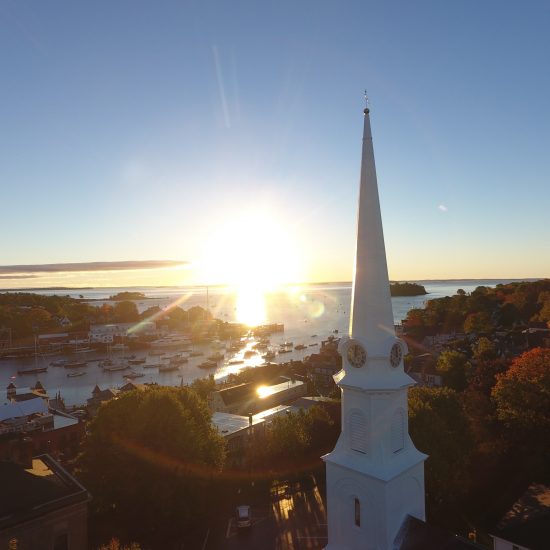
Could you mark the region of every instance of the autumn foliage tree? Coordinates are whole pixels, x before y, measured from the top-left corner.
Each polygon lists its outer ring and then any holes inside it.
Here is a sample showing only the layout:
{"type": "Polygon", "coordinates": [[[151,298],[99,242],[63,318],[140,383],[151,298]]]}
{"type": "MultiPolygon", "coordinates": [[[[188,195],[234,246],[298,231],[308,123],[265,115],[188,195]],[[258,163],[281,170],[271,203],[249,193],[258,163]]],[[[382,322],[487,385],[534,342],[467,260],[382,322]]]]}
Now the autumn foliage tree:
{"type": "Polygon", "coordinates": [[[535,437],[540,436],[548,441],[550,432],[550,349],[536,348],[517,357],[507,371],[497,376],[497,381],[492,391],[492,397],[495,402],[498,418],[510,428],[535,437]]]}
{"type": "Polygon", "coordinates": [[[249,457],[253,469],[267,469],[287,475],[305,468],[310,468],[313,463],[318,461],[320,456],[330,451],[335,445],[339,432],[339,428],[324,409],[316,406],[306,411],[302,410],[275,417],[263,437],[257,439],[250,450],[249,457]]]}
{"type": "Polygon", "coordinates": [[[466,356],[461,352],[451,350],[442,352],[437,361],[436,369],[438,373],[442,375],[443,379],[444,385],[458,391],[462,391],[467,387],[468,379],[471,370],[471,366],[466,356]]]}

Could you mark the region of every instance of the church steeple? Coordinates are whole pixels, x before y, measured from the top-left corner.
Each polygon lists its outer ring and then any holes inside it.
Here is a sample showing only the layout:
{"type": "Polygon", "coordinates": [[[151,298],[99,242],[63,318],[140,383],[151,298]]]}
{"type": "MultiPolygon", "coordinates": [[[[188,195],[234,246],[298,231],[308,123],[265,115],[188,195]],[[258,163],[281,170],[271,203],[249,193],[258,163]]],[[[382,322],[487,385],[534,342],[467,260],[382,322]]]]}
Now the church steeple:
{"type": "Polygon", "coordinates": [[[361,340],[370,354],[378,355],[387,350],[379,349],[382,342],[395,335],[382,223],[380,208],[370,120],[370,110],[367,106],[364,110],[364,122],[358,211],[356,259],[352,297],[352,305],[350,321],[350,336],[361,340]]]}
{"type": "Polygon", "coordinates": [[[404,372],[402,359],[406,352],[406,344],[395,337],[395,333],[379,197],[370,119],[370,110],[368,106],[364,109],[364,121],[357,221],[356,251],[349,332],[350,339],[342,339],[339,350],[344,357],[343,368],[335,380],[342,386],[350,385],[370,389],[394,389],[412,385],[414,381],[404,372]]]}
{"type": "Polygon", "coordinates": [[[424,481],[423,462],[427,457],[416,449],[408,434],[408,416],[407,389],[415,382],[404,372],[403,360],[407,345],[395,336],[379,200],[370,121],[370,112],[368,106],[364,111],[364,124],[357,229],[357,244],[349,338],[342,338],[339,348],[342,358],[342,370],[333,377],[341,390],[341,434],[333,451],[325,456],[327,481],[328,550],[390,549],[402,523],[408,515],[424,520],[424,481]]]}

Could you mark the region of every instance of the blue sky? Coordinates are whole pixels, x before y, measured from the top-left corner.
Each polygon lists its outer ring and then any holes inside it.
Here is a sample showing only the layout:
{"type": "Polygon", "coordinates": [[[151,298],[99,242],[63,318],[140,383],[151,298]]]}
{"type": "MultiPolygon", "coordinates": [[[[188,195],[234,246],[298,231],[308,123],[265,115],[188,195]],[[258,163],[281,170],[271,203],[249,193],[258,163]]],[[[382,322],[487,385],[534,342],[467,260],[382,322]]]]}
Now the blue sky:
{"type": "MultiPolygon", "coordinates": [[[[546,2],[461,1],[457,2],[276,1],[190,2],[172,1],[20,2],[0,0],[0,69],[3,75],[0,93],[0,183],[2,200],[0,265],[171,259],[200,264],[207,253],[230,263],[253,262],[258,248],[264,245],[277,265],[300,260],[303,280],[350,280],[352,269],[364,87],[368,89],[390,276],[395,279],[549,277],[550,121],[550,5],[546,2]],[[231,231],[235,219],[249,219],[250,235],[231,231]],[[279,232],[285,236],[280,247],[272,238],[279,232]]],[[[200,283],[205,275],[199,268],[167,273],[146,272],[63,275],[65,283],[200,283]]],[[[210,280],[222,282],[226,271],[221,264],[210,280]]]]}

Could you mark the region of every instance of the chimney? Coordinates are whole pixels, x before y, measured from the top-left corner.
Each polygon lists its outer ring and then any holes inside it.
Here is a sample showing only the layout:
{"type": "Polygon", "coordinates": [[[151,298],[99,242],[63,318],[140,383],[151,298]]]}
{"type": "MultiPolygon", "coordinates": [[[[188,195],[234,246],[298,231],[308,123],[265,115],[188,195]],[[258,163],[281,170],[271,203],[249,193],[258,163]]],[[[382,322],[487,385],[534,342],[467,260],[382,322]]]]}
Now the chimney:
{"type": "Polygon", "coordinates": [[[7,386],[7,396],[8,400],[10,400],[14,397],[15,397],[17,391],[16,388],[15,384],[13,382],[9,382],[11,383],[7,386]]]}

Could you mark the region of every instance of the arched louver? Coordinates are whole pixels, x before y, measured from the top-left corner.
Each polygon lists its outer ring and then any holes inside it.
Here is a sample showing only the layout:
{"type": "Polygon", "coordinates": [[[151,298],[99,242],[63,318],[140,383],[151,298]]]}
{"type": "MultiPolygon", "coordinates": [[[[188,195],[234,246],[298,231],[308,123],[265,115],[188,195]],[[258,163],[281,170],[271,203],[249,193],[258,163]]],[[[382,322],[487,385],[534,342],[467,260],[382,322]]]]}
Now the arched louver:
{"type": "Polygon", "coordinates": [[[359,411],[352,411],[350,417],[349,423],[350,437],[350,445],[353,450],[363,453],[367,453],[367,429],[365,415],[359,411]]]}
{"type": "Polygon", "coordinates": [[[400,451],[404,448],[404,429],[405,431],[404,422],[404,412],[401,410],[399,410],[394,413],[392,420],[391,427],[391,448],[393,453],[396,453],[400,451]]]}

